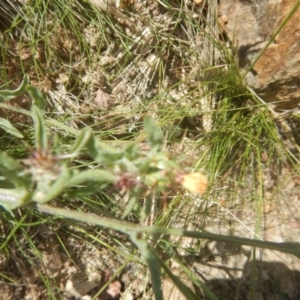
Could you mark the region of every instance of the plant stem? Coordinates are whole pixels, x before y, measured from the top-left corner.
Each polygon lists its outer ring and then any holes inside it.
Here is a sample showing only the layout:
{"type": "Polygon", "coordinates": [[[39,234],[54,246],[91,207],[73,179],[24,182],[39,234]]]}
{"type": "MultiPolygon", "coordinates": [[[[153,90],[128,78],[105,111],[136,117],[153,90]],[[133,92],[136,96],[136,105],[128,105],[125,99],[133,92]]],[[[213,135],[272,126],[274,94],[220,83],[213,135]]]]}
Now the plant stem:
{"type": "Polygon", "coordinates": [[[300,259],[300,243],[287,242],[279,243],[232,236],[221,235],[205,232],[200,232],[177,229],[148,226],[143,226],[124,221],[110,219],[80,212],[58,208],[45,204],[37,204],[37,209],[41,212],[49,214],[92,224],[109,228],[126,234],[135,236],[140,233],[151,234],[159,234],[181,236],[211,240],[238,245],[244,245],[261,248],[270,249],[294,255],[300,259]]]}

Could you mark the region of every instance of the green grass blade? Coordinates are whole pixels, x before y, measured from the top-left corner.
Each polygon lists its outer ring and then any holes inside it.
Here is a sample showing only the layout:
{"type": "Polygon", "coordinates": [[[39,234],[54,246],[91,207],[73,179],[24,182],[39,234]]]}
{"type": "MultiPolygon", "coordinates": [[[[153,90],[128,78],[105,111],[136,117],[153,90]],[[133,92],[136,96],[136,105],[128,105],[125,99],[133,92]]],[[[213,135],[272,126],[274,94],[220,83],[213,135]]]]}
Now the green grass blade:
{"type": "Polygon", "coordinates": [[[161,278],[160,263],[155,254],[155,253],[148,244],[146,240],[142,237],[143,233],[141,231],[140,233],[136,233],[130,234],[130,236],[132,240],[139,249],[142,255],[146,261],[150,270],[152,287],[154,292],[155,298],[157,300],[163,300],[163,296],[161,287],[162,285],[161,278]]]}

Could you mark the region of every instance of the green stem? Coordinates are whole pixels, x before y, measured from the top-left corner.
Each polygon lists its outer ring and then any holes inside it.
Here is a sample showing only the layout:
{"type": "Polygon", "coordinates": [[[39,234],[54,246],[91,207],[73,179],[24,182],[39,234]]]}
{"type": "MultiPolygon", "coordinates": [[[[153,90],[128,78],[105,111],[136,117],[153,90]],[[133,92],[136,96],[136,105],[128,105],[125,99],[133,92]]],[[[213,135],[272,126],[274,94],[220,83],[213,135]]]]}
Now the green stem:
{"type": "Polygon", "coordinates": [[[300,244],[298,243],[287,242],[279,243],[251,239],[232,236],[227,236],[204,232],[186,231],[188,230],[166,228],[150,226],[144,226],[123,221],[110,219],[81,212],[52,207],[46,204],[37,204],[38,211],[45,213],[92,224],[109,228],[132,236],[132,234],[138,235],[142,233],[151,234],[159,234],[181,236],[218,241],[238,245],[249,245],[247,246],[270,249],[294,255],[300,259],[300,244]]]}

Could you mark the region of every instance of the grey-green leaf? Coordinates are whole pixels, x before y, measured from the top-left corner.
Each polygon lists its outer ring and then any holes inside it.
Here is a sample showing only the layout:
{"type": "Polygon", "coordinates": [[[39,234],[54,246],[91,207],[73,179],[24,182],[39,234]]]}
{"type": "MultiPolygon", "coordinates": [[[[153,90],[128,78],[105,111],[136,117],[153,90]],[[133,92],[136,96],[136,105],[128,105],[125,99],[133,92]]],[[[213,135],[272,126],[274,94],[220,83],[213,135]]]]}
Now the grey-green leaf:
{"type": "Polygon", "coordinates": [[[92,138],[92,134],[90,129],[88,128],[86,128],[82,130],[77,137],[77,138],[70,152],[70,154],[73,154],[74,156],[78,155],[83,148],[87,145],[89,140],[92,138]]]}
{"type": "Polygon", "coordinates": [[[0,127],[8,133],[16,137],[20,138],[24,138],[24,137],[19,130],[14,127],[9,121],[3,118],[0,118],[0,127]]]}
{"type": "Polygon", "coordinates": [[[28,193],[25,189],[21,189],[17,188],[19,189],[0,189],[0,205],[9,211],[17,208],[23,205],[26,201],[28,197],[28,193]]]}
{"type": "Polygon", "coordinates": [[[34,192],[33,196],[33,200],[36,202],[41,203],[45,203],[51,200],[52,200],[60,195],[65,191],[66,187],[71,175],[70,172],[66,166],[64,168],[58,176],[57,180],[52,184],[50,186],[46,187],[42,184],[38,185],[38,189],[34,192]]]}
{"type": "Polygon", "coordinates": [[[35,87],[31,85],[27,85],[29,86],[26,86],[26,90],[30,95],[33,102],[32,103],[33,105],[37,107],[41,110],[44,111],[46,107],[46,101],[41,91],[35,87]]]}
{"type": "Polygon", "coordinates": [[[163,146],[163,135],[161,131],[154,121],[152,117],[147,116],[144,121],[145,130],[147,134],[148,138],[148,141],[149,145],[152,150],[161,150],[163,146]]]}
{"type": "Polygon", "coordinates": [[[19,175],[23,170],[23,166],[22,168],[21,164],[11,157],[6,153],[0,151],[0,171],[1,175],[5,177],[7,180],[11,181],[12,185],[17,186],[25,186],[27,185],[27,181],[25,176],[19,176],[19,175]]]}
{"type": "Polygon", "coordinates": [[[26,85],[27,86],[29,82],[29,78],[28,75],[25,75],[23,79],[23,80],[18,88],[14,90],[4,90],[0,91],[0,102],[4,102],[14,98],[21,95],[25,93],[26,89],[26,85]]]}
{"type": "Polygon", "coordinates": [[[35,127],[35,144],[36,150],[41,151],[47,151],[48,149],[48,142],[46,129],[44,119],[41,110],[36,106],[32,106],[32,116],[34,121],[35,127]]]}
{"type": "Polygon", "coordinates": [[[90,181],[99,182],[100,185],[114,183],[116,179],[116,177],[113,173],[109,171],[96,169],[91,169],[93,170],[89,170],[83,171],[77,174],[72,176],[72,177],[68,182],[68,186],[72,186],[82,184],[82,183],[90,181]]]}
{"type": "Polygon", "coordinates": [[[100,143],[94,136],[93,137],[92,135],[87,144],[87,149],[90,156],[98,163],[100,163],[107,166],[108,165],[112,165],[118,160],[122,158],[123,154],[123,152],[121,152],[121,150],[113,148],[105,144],[100,143]]]}

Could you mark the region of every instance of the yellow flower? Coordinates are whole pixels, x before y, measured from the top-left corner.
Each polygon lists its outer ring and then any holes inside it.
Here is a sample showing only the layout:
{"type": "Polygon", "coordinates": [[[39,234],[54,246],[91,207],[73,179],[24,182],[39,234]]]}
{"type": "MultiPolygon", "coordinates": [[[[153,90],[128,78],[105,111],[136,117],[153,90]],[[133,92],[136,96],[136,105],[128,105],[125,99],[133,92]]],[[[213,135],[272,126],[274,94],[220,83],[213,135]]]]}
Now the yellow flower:
{"type": "Polygon", "coordinates": [[[194,193],[202,194],[205,193],[207,186],[208,182],[207,177],[203,174],[199,172],[195,172],[197,173],[191,173],[182,175],[182,183],[181,181],[182,186],[191,192],[194,193]]]}

